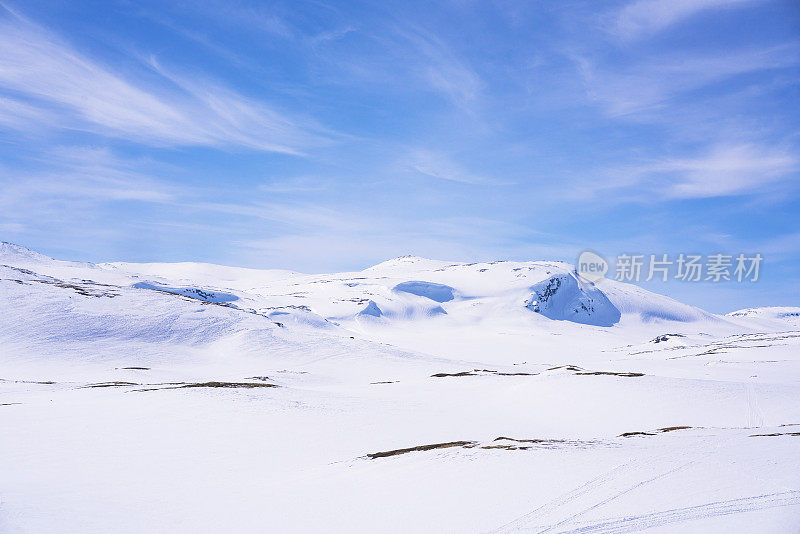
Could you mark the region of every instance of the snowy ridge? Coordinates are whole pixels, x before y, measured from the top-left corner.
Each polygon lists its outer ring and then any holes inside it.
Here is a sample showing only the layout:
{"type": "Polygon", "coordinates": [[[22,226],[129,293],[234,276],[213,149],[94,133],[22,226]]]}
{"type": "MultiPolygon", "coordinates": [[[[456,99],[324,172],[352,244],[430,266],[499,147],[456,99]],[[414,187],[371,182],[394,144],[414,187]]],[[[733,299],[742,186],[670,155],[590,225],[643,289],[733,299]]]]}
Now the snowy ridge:
{"type": "Polygon", "coordinates": [[[627,284],[603,278],[598,284],[606,296],[610,299],[623,315],[634,315],[644,322],[659,321],[691,322],[702,321],[717,322],[721,320],[719,316],[709,313],[699,308],[679,302],[669,297],[648,291],[632,284],[627,284]]]}
{"type": "Polygon", "coordinates": [[[740,310],[727,314],[727,316],[734,317],[759,317],[779,319],[791,319],[796,317],[800,317],[800,307],[763,307],[759,308],[751,308],[740,310]]]}
{"type": "MultiPolygon", "coordinates": [[[[346,325],[361,318],[381,319],[377,324],[389,324],[394,321],[423,320],[451,316],[452,320],[485,322],[486,318],[503,316],[514,322],[521,321],[536,324],[534,314],[550,320],[570,322],[590,326],[611,327],[621,322],[709,322],[724,323],[726,319],[632,285],[604,279],[594,284],[579,278],[570,264],[542,261],[522,262],[455,263],[409,256],[389,260],[359,272],[307,275],[291,271],[248,269],[197,263],[140,264],[116,262],[96,264],[58,261],[16,245],[3,243],[2,256],[10,265],[35,266],[37,272],[63,280],[81,280],[171,293],[264,314],[291,315],[299,323],[327,326],[330,321],[346,325]]],[[[745,317],[741,313],[728,316],[734,318],[745,317]]]]}
{"type": "Polygon", "coordinates": [[[728,313],[726,317],[738,319],[739,318],[760,320],[761,321],[780,322],[793,327],[800,327],[800,307],[763,307],[759,308],[750,308],[728,313]]]}
{"type": "Polygon", "coordinates": [[[171,287],[157,283],[143,282],[132,283],[132,287],[139,289],[145,289],[159,291],[181,295],[211,303],[223,303],[238,300],[237,296],[232,294],[206,289],[202,289],[191,287],[171,287]]]}
{"type": "Polygon", "coordinates": [[[18,245],[0,240],[0,261],[13,263],[28,262],[35,262],[56,261],[51,258],[39,253],[18,245]]]}

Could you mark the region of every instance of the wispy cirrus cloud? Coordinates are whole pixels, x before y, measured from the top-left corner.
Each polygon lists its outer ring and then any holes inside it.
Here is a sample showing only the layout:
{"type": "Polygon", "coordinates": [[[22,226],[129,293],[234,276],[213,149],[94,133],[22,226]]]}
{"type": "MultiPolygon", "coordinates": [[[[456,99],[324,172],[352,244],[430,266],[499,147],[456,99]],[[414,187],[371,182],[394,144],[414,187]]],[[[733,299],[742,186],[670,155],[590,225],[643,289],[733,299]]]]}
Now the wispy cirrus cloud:
{"type": "Polygon", "coordinates": [[[77,201],[83,205],[117,201],[133,201],[163,203],[172,201],[179,196],[177,189],[154,177],[145,168],[143,162],[119,157],[106,148],[90,147],[57,147],[43,154],[40,159],[58,162],[48,168],[25,172],[24,178],[20,177],[20,170],[0,169],[0,205],[6,215],[13,213],[22,214],[35,213],[35,206],[59,204],[68,207],[77,201]]]}
{"type": "Polygon", "coordinates": [[[798,170],[798,158],[789,151],[752,144],[724,145],[715,147],[709,152],[698,157],[673,159],[654,164],[643,171],[652,174],[672,174],[678,178],[669,185],[668,194],[674,198],[702,198],[737,195],[751,193],[770,186],[779,181],[789,178],[790,174],[798,170]]]}
{"type": "Polygon", "coordinates": [[[442,180],[467,184],[500,185],[506,183],[491,177],[474,174],[455,161],[448,155],[441,152],[425,149],[416,149],[411,151],[408,157],[408,166],[412,169],[427,176],[442,180]]]}
{"type": "Polygon", "coordinates": [[[202,5],[189,4],[193,11],[198,11],[206,17],[238,29],[244,26],[260,33],[264,33],[283,38],[292,38],[295,33],[294,29],[268,5],[248,5],[241,3],[225,1],[202,2],[202,5]]]}
{"type": "Polygon", "coordinates": [[[717,9],[730,8],[755,2],[760,0],[637,0],[625,6],[617,13],[614,28],[615,33],[625,40],[632,40],[649,36],[662,31],[673,25],[690,18],[700,13],[717,9]]]}
{"type": "Polygon", "coordinates": [[[344,25],[330,31],[307,36],[302,42],[312,50],[315,68],[324,74],[326,81],[355,87],[359,90],[378,86],[388,93],[400,93],[414,94],[420,97],[430,94],[438,95],[449,105],[466,114],[476,115],[487,85],[469,60],[453,42],[419,24],[412,24],[398,15],[392,18],[383,17],[370,22],[370,27],[344,25]]]}
{"type": "Polygon", "coordinates": [[[44,127],[44,125],[56,125],[58,120],[56,115],[51,111],[10,98],[0,96],[0,127],[16,130],[30,130],[44,127]]]}
{"type": "Polygon", "coordinates": [[[636,63],[630,66],[619,66],[607,67],[582,56],[574,56],[590,99],[602,106],[609,116],[621,116],[634,114],[661,106],[671,99],[720,81],[739,75],[793,66],[800,62],[800,48],[795,42],[783,45],[712,55],[665,56],[660,58],[648,57],[646,63],[636,63]]]}
{"type": "Polygon", "coordinates": [[[160,77],[154,85],[131,81],[77,51],[57,36],[16,13],[7,10],[0,22],[0,88],[4,93],[0,123],[10,128],[60,127],[87,131],[155,146],[194,145],[220,147],[238,147],[298,155],[310,147],[327,142],[330,136],[311,120],[291,116],[255,99],[249,98],[208,80],[188,80],[168,73],[160,67],[156,70],[160,77]]]}
{"type": "Polygon", "coordinates": [[[275,180],[258,186],[259,190],[267,193],[280,194],[305,193],[323,191],[330,187],[330,181],[324,177],[309,175],[305,175],[282,179],[275,180]]]}
{"type": "Polygon", "coordinates": [[[0,165],[0,230],[13,234],[22,230],[73,237],[78,240],[85,235],[117,235],[112,229],[119,227],[122,214],[127,214],[126,207],[134,206],[142,213],[151,208],[161,209],[187,197],[187,188],[174,185],[158,176],[164,166],[147,160],[123,158],[102,147],[65,146],[47,149],[27,164],[25,170],[12,166],[0,165]],[[113,223],[97,223],[112,213],[113,223]]]}
{"type": "Polygon", "coordinates": [[[432,33],[417,27],[395,27],[397,34],[414,48],[418,55],[416,63],[411,66],[431,88],[447,96],[453,103],[462,108],[469,109],[479,96],[484,85],[480,77],[468,63],[457,55],[441,38],[432,33]]]}
{"type": "MultiPolygon", "coordinates": [[[[322,268],[330,271],[357,267],[364,268],[397,256],[408,254],[444,260],[494,260],[500,258],[570,258],[580,250],[580,246],[566,245],[562,242],[550,244],[541,241],[535,244],[524,241],[532,235],[530,229],[503,221],[482,217],[420,217],[413,219],[396,215],[383,214],[379,216],[341,211],[329,223],[321,220],[309,225],[296,226],[286,231],[258,239],[247,239],[234,243],[240,248],[237,255],[255,263],[314,272],[322,268]],[[354,240],[352,230],[358,227],[358,238],[354,240]]],[[[297,215],[289,218],[304,221],[308,207],[297,206],[297,215]]]]}
{"type": "Polygon", "coordinates": [[[800,169],[800,160],[791,150],[754,143],[724,143],[713,146],[699,154],[656,159],[638,164],[608,169],[601,174],[603,178],[585,184],[576,190],[580,199],[605,198],[614,198],[619,201],[648,202],[681,199],[699,199],[760,194],[771,190],[783,183],[797,180],[800,169]]]}

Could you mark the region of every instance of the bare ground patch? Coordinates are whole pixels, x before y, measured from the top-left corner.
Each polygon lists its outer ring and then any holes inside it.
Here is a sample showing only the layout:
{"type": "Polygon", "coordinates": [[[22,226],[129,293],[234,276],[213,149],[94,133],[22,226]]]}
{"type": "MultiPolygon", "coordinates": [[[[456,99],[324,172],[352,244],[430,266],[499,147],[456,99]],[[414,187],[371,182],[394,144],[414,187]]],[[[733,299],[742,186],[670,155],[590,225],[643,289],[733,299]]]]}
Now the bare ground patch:
{"type": "Polygon", "coordinates": [[[490,442],[470,441],[456,441],[422,445],[367,454],[365,458],[374,459],[395,456],[409,453],[452,448],[495,450],[518,450],[547,449],[558,449],[568,447],[576,447],[581,448],[594,447],[603,445],[612,446],[612,444],[594,440],[577,440],[541,438],[533,439],[519,439],[501,436],[490,442]]]}
{"type": "Polygon", "coordinates": [[[414,452],[457,447],[474,447],[479,442],[471,441],[454,441],[452,442],[448,442],[415,446],[413,447],[405,448],[366,454],[366,456],[371,459],[394,456],[414,452]]]}
{"type": "Polygon", "coordinates": [[[244,389],[267,388],[274,388],[281,387],[276,384],[265,382],[237,382],[215,381],[207,381],[209,382],[187,383],[146,384],[149,386],[156,386],[147,388],[134,390],[140,392],[173,389],[198,388],[214,388],[233,389],[240,388],[244,389]]]}
{"type": "Polygon", "coordinates": [[[662,433],[670,432],[680,430],[690,429],[694,427],[688,426],[672,426],[670,427],[665,427],[650,431],[640,431],[626,432],[619,435],[618,437],[648,436],[653,436],[662,433]]]}
{"type": "MultiPolygon", "coordinates": [[[[535,372],[505,372],[488,369],[471,369],[473,370],[450,373],[442,372],[431,375],[431,377],[441,378],[448,377],[487,376],[537,376],[543,374],[535,372]]],[[[587,370],[575,365],[563,365],[549,368],[545,372],[560,370],[570,371],[575,375],[582,375],[630,377],[638,377],[645,376],[645,373],[635,372],[597,371],[587,370]]]]}

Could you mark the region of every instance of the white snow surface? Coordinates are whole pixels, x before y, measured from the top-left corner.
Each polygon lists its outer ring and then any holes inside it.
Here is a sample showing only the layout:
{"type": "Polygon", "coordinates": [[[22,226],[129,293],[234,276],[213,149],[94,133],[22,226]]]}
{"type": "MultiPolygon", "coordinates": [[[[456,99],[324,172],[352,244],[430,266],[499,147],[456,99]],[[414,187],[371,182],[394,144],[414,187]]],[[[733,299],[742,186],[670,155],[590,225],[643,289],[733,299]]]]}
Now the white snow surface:
{"type": "Polygon", "coordinates": [[[358,272],[322,274],[236,268],[197,263],[152,264],[61,262],[8,242],[0,247],[0,533],[212,532],[703,532],[800,532],[800,308],[754,308],[719,316],[634,286],[605,279],[593,284],[576,277],[572,265],[549,261],[453,263],[414,257],[397,258],[358,272]]]}

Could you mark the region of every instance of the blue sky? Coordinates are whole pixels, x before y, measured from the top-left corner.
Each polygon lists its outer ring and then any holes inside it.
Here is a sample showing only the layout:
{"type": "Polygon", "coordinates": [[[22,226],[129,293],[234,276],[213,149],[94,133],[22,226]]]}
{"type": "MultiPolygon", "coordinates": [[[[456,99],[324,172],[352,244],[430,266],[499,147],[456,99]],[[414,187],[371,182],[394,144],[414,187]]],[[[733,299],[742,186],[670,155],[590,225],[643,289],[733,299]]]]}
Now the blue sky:
{"type": "Polygon", "coordinates": [[[66,260],[193,261],[317,272],[362,268],[397,255],[412,254],[450,260],[559,259],[572,262],[587,247],[611,258],[621,253],[763,253],[762,279],[752,284],[651,283],[648,288],[718,312],[759,305],[800,304],[800,6],[793,0],[635,0],[624,2],[411,1],[395,2],[161,2],[30,0],[0,3],[0,237],[66,260]]]}

